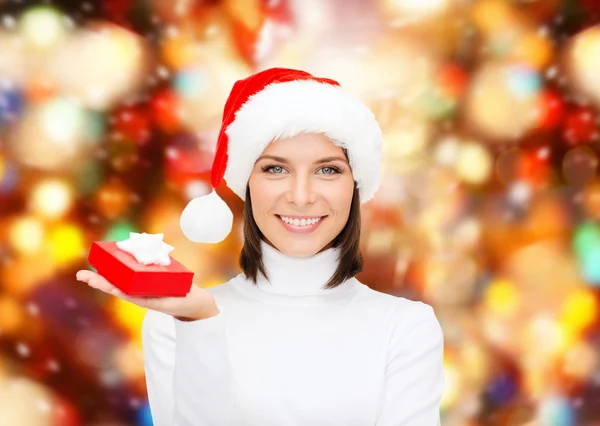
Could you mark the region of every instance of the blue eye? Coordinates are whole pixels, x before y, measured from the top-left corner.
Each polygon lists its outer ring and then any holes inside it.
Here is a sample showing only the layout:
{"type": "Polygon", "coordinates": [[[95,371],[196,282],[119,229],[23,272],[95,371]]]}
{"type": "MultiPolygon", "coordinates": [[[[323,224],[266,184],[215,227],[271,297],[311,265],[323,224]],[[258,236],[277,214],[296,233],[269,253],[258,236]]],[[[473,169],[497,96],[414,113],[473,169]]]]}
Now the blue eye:
{"type": "MultiPolygon", "coordinates": [[[[272,165],[267,165],[262,167],[262,172],[267,172],[273,174],[281,174],[286,170],[282,166],[278,165],[270,164],[272,165]]],[[[328,175],[332,175],[341,173],[342,171],[341,169],[335,166],[327,166],[320,169],[319,168],[320,174],[328,175]]]]}
{"type": "Polygon", "coordinates": [[[339,167],[331,166],[326,166],[319,170],[323,171],[328,170],[331,172],[326,172],[322,174],[328,175],[337,174],[341,173],[341,169],[337,168],[339,167]]]}
{"type": "Polygon", "coordinates": [[[267,172],[267,171],[273,174],[278,174],[283,171],[283,167],[282,167],[278,165],[266,165],[268,166],[264,166],[262,169],[263,172],[267,172]]]}

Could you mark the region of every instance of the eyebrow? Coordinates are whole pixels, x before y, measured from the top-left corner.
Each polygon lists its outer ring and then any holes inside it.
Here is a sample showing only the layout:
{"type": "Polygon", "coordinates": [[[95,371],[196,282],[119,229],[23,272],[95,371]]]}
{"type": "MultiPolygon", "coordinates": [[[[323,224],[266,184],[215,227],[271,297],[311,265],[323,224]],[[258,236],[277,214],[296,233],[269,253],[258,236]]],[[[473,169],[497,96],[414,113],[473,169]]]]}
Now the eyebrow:
{"type": "MultiPolygon", "coordinates": [[[[326,163],[338,160],[347,163],[347,162],[346,158],[339,156],[328,156],[330,157],[325,157],[320,159],[315,162],[315,164],[319,164],[326,163]]],[[[270,159],[284,164],[288,164],[289,162],[288,160],[282,157],[275,156],[269,155],[263,155],[257,159],[255,163],[256,163],[261,160],[266,159],[270,159]]]]}

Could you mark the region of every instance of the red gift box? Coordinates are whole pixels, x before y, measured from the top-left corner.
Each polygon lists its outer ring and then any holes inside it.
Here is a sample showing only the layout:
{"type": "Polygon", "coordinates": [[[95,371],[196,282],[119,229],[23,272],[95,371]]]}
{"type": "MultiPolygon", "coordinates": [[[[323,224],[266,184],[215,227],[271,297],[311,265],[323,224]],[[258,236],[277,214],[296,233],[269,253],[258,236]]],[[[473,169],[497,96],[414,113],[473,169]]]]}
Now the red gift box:
{"type": "Polygon", "coordinates": [[[126,294],[132,296],[162,297],[169,296],[183,297],[190,291],[194,273],[170,256],[171,264],[166,266],[154,264],[146,265],[139,263],[132,254],[118,248],[116,241],[97,241],[92,243],[91,249],[88,258],[89,263],[106,279],[126,294]]]}

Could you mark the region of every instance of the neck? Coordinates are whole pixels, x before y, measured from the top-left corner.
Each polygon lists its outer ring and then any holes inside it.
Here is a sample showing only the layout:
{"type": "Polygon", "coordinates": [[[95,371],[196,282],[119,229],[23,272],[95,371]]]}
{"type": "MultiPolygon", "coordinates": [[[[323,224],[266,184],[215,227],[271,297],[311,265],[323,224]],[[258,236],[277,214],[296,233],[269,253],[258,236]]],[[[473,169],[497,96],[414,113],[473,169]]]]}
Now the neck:
{"type": "Polygon", "coordinates": [[[261,241],[262,258],[269,280],[260,275],[257,281],[257,286],[265,291],[293,296],[305,296],[325,294],[328,290],[325,286],[334,274],[339,262],[339,249],[331,247],[323,250],[309,257],[296,257],[285,254],[270,245],[266,241],[261,241]]]}
{"type": "Polygon", "coordinates": [[[260,299],[264,302],[292,305],[301,305],[306,306],[339,301],[351,296],[361,285],[354,277],[346,280],[334,288],[330,289],[325,288],[337,268],[339,261],[339,249],[331,247],[309,257],[301,258],[287,255],[261,240],[262,258],[269,280],[259,274],[256,284],[245,278],[235,283],[235,287],[240,291],[251,297],[260,299]]]}

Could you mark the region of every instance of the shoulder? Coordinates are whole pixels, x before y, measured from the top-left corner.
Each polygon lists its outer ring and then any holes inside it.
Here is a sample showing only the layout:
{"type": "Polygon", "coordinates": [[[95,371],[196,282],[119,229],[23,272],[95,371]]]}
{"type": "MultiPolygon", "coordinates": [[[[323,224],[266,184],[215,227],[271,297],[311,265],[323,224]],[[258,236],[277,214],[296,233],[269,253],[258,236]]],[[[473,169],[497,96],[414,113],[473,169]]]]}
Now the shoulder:
{"type": "Polygon", "coordinates": [[[424,302],[398,297],[396,314],[394,318],[394,326],[390,338],[390,355],[399,356],[406,360],[412,360],[416,363],[419,359],[436,368],[440,368],[443,362],[444,346],[443,330],[432,306],[424,302]]]}
{"type": "Polygon", "coordinates": [[[396,312],[396,315],[400,317],[407,315],[410,317],[417,315],[427,315],[429,310],[433,311],[432,306],[420,301],[416,301],[403,297],[382,292],[372,289],[355,278],[358,285],[358,299],[362,302],[379,304],[381,307],[388,308],[396,312]]]}
{"type": "Polygon", "coordinates": [[[411,333],[427,333],[435,339],[442,339],[442,330],[433,306],[421,301],[412,300],[404,297],[392,295],[374,290],[358,281],[360,288],[360,293],[361,303],[372,303],[376,305],[383,311],[387,313],[386,317],[390,319],[392,323],[394,335],[402,336],[406,336],[411,333]]]}
{"type": "Polygon", "coordinates": [[[233,285],[235,282],[244,278],[243,274],[240,273],[227,281],[217,285],[203,288],[209,292],[217,299],[222,298],[226,298],[236,293],[233,288],[233,285]]]}
{"type": "Polygon", "coordinates": [[[441,326],[439,321],[432,306],[421,301],[415,301],[404,298],[397,298],[398,310],[398,316],[396,326],[404,333],[413,333],[416,331],[427,331],[436,337],[441,338],[442,332],[441,326]]]}

